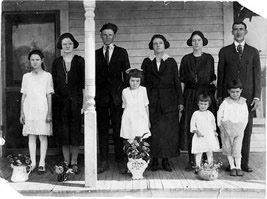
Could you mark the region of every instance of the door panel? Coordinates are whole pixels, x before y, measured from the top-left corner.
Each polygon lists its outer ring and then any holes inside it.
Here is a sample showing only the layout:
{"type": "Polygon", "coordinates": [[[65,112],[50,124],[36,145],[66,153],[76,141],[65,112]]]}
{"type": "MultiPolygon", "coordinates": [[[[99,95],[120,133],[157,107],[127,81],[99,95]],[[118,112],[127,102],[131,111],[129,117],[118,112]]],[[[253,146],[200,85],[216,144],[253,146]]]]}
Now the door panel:
{"type": "MultiPolygon", "coordinates": [[[[60,52],[56,49],[56,38],[60,35],[59,26],[60,28],[59,19],[59,11],[46,11],[39,12],[32,11],[34,12],[10,12],[4,13],[5,25],[5,47],[6,51],[5,64],[6,62],[5,71],[5,105],[6,109],[5,112],[6,118],[5,120],[6,148],[26,148],[28,144],[28,138],[22,136],[22,126],[19,122],[21,97],[20,88],[23,74],[32,70],[31,69],[28,59],[28,53],[34,49],[40,49],[43,53],[45,57],[45,70],[51,72],[52,63],[55,57],[59,55],[60,52]]],[[[49,138],[49,147],[55,146],[55,142],[53,138],[49,138]]]]}

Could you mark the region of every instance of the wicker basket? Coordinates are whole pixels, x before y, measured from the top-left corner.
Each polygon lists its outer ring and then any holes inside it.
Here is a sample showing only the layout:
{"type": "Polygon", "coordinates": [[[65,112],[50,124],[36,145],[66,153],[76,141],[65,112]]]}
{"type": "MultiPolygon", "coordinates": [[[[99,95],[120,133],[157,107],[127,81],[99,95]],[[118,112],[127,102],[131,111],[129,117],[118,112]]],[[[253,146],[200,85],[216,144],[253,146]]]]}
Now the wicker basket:
{"type": "Polygon", "coordinates": [[[199,177],[204,180],[214,180],[218,178],[218,170],[217,168],[215,169],[199,169],[198,172],[199,177]]]}

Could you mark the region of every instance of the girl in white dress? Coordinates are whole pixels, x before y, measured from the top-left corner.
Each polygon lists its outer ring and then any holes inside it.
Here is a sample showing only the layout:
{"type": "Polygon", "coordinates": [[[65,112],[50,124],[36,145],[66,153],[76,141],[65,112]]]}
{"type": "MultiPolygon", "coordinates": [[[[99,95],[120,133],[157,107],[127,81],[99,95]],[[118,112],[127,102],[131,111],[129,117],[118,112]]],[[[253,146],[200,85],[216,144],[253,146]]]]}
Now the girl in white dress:
{"type": "Polygon", "coordinates": [[[201,166],[202,154],[205,152],[207,156],[208,164],[212,164],[213,160],[213,152],[219,150],[219,144],[217,136],[216,127],[215,117],[213,116],[212,112],[209,111],[208,108],[211,103],[211,99],[209,95],[205,94],[200,94],[198,98],[198,104],[199,110],[195,111],[192,116],[191,118],[190,125],[190,133],[194,133],[192,141],[192,146],[191,153],[196,155],[195,156],[196,168],[199,168],[201,166]]]}
{"type": "Polygon", "coordinates": [[[145,133],[148,133],[143,138],[148,138],[151,134],[149,128],[150,128],[149,115],[148,107],[149,103],[146,88],[140,85],[142,78],[142,69],[135,69],[131,68],[126,71],[128,75],[129,83],[129,87],[125,88],[122,92],[122,99],[123,103],[122,107],[124,110],[122,117],[120,136],[121,137],[128,140],[130,143],[137,136],[141,136],[145,133]]]}
{"type": "Polygon", "coordinates": [[[241,153],[242,143],[244,135],[244,131],[246,127],[248,120],[248,109],[246,99],[240,96],[242,91],[242,83],[238,80],[234,80],[227,83],[226,86],[228,92],[230,96],[224,99],[218,110],[217,115],[217,123],[221,133],[222,141],[222,150],[223,154],[227,156],[228,161],[230,165],[230,176],[243,176],[243,173],[241,169],[241,153]]]}
{"type": "Polygon", "coordinates": [[[44,55],[40,50],[34,50],[29,53],[28,58],[32,67],[32,71],[23,75],[21,90],[22,96],[21,100],[21,104],[20,123],[23,124],[23,135],[29,137],[28,143],[31,161],[31,170],[34,170],[36,167],[36,140],[39,136],[40,144],[40,158],[39,162],[38,173],[41,174],[45,172],[45,161],[48,143],[47,136],[52,136],[52,123],[51,100],[51,96],[54,92],[53,86],[52,75],[43,69],[44,55]]]}

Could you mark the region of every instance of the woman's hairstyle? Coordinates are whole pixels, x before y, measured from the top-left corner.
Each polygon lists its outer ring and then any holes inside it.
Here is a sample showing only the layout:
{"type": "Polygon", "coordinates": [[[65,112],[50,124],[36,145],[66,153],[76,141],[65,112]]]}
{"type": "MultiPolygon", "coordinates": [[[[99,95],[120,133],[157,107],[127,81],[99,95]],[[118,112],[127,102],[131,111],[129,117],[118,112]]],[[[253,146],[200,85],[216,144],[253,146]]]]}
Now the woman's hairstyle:
{"type": "Polygon", "coordinates": [[[239,80],[234,80],[227,82],[226,87],[227,90],[234,89],[238,88],[243,89],[243,86],[241,81],[239,80]]]}
{"type": "Polygon", "coordinates": [[[153,35],[150,42],[149,43],[149,49],[152,50],[153,50],[153,40],[157,38],[159,38],[163,40],[165,48],[166,49],[170,47],[170,44],[164,36],[160,34],[156,34],[154,35],[153,35]]]}
{"type": "Polygon", "coordinates": [[[199,104],[200,100],[202,102],[209,102],[209,106],[211,103],[211,98],[208,94],[204,93],[202,95],[201,93],[198,97],[197,101],[199,104]]]}
{"type": "Polygon", "coordinates": [[[72,34],[67,32],[68,33],[63,33],[59,38],[57,45],[58,50],[59,49],[62,49],[62,40],[66,38],[68,38],[72,41],[74,45],[74,49],[75,49],[79,46],[79,42],[76,40],[72,34]]]}
{"type": "Polygon", "coordinates": [[[204,35],[202,32],[197,30],[198,31],[194,31],[191,35],[189,39],[188,39],[186,43],[187,43],[188,46],[192,46],[192,39],[196,34],[197,36],[198,34],[199,38],[200,36],[203,42],[203,46],[206,46],[208,44],[208,40],[204,35]]]}
{"type": "MultiPolygon", "coordinates": [[[[39,55],[39,56],[41,59],[42,61],[44,59],[44,55],[43,54],[40,50],[36,49],[32,50],[28,55],[28,60],[30,61],[31,56],[34,55],[39,55]]],[[[43,61],[41,65],[41,66],[43,70],[45,70],[44,63],[43,61]]]]}
{"type": "Polygon", "coordinates": [[[142,83],[143,79],[143,74],[142,69],[134,68],[129,68],[129,69],[125,71],[127,75],[127,82],[129,83],[130,78],[132,77],[136,78],[140,78],[142,83]]]}

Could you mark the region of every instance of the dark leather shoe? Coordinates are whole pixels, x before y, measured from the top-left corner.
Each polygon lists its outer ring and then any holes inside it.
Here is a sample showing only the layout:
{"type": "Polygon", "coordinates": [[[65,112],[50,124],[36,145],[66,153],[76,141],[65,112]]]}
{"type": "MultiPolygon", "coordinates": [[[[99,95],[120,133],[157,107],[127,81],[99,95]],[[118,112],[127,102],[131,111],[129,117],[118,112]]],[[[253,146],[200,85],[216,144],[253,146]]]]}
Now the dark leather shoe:
{"type": "Polygon", "coordinates": [[[239,176],[243,176],[243,171],[240,169],[236,169],[236,175],[239,176]]]}
{"type": "Polygon", "coordinates": [[[230,170],[230,165],[228,165],[225,169],[225,171],[229,172],[230,170]]]}
{"type": "Polygon", "coordinates": [[[162,161],[162,166],[163,170],[170,172],[172,172],[172,170],[169,164],[169,162],[167,158],[164,158],[162,161]]]}
{"type": "Polygon", "coordinates": [[[126,174],[128,170],[127,165],[128,164],[124,161],[120,161],[122,162],[118,162],[118,167],[120,175],[121,174],[126,174]]]}
{"type": "Polygon", "coordinates": [[[153,158],[152,161],[152,163],[150,169],[152,171],[157,171],[159,169],[159,165],[158,160],[157,158],[153,158]]]}
{"type": "Polygon", "coordinates": [[[186,167],[185,166],[185,171],[188,172],[195,170],[194,169],[194,164],[191,162],[190,161],[186,167]]]}
{"type": "Polygon", "coordinates": [[[99,168],[98,166],[97,170],[98,175],[99,173],[103,173],[104,171],[108,170],[109,166],[107,161],[103,161],[102,163],[101,161],[99,168]]]}
{"type": "Polygon", "coordinates": [[[236,176],[237,174],[237,173],[236,169],[231,169],[230,172],[230,176],[236,176]]]}
{"type": "Polygon", "coordinates": [[[252,172],[254,170],[248,166],[242,165],[241,164],[241,169],[246,172],[252,172]]]}

